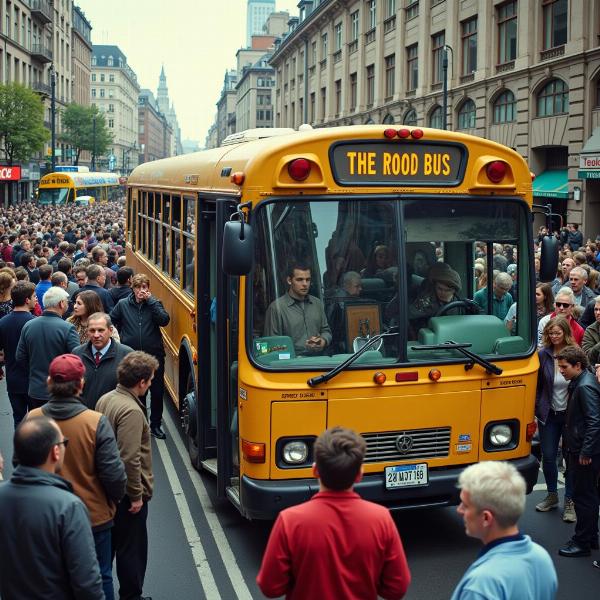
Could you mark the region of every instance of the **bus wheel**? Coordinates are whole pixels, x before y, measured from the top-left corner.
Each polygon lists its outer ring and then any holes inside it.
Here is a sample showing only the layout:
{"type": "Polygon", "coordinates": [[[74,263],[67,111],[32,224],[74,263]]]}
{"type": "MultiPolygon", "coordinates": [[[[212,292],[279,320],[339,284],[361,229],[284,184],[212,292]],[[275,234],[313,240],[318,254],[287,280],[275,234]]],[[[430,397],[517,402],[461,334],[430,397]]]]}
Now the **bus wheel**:
{"type": "Polygon", "coordinates": [[[199,455],[200,455],[197,436],[198,432],[197,421],[197,405],[192,376],[190,374],[187,379],[186,390],[186,394],[181,403],[180,410],[180,415],[181,427],[184,434],[187,447],[191,462],[194,467],[198,469],[200,466],[199,455]]]}

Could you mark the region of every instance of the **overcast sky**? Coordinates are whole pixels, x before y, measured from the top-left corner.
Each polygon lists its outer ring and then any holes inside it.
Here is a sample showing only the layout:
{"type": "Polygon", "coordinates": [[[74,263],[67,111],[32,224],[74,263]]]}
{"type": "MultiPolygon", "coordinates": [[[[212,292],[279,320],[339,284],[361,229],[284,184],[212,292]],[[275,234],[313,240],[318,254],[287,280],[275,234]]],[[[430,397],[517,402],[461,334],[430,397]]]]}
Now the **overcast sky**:
{"type": "MultiPolygon", "coordinates": [[[[156,94],[161,67],[164,63],[170,99],[174,102],[183,139],[195,139],[204,144],[206,134],[215,117],[217,100],[222,87],[225,69],[235,68],[235,53],[245,42],[247,0],[105,0],[75,0],[92,24],[92,43],[117,45],[126,56],[129,64],[136,74],[141,87],[150,89],[156,94]]],[[[276,0],[276,10],[287,10],[293,16],[298,15],[297,0],[276,0]]]]}

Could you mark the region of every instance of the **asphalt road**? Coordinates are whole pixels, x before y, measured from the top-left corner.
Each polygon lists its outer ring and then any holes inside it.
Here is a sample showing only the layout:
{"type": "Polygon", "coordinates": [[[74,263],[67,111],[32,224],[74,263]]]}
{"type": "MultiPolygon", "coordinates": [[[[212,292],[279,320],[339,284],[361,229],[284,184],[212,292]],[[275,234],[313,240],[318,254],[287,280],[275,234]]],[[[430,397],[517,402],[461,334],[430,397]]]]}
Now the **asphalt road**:
{"type": "MultiPolygon", "coordinates": [[[[200,474],[189,466],[184,447],[175,425],[173,411],[166,411],[165,423],[168,435],[166,442],[153,440],[155,495],[150,504],[149,517],[149,561],[144,592],[155,600],[186,600],[207,599],[242,600],[263,598],[255,583],[255,578],[271,527],[270,523],[245,521],[230,504],[214,499],[214,479],[206,473],[200,474]]],[[[448,598],[464,571],[474,559],[480,546],[478,542],[465,536],[463,525],[454,508],[398,513],[395,518],[404,544],[412,574],[413,582],[406,598],[410,600],[440,600],[448,598]]],[[[591,567],[592,558],[600,559],[600,552],[594,552],[591,558],[568,559],[559,557],[556,550],[571,536],[572,526],[562,522],[560,512],[538,513],[533,509],[546,493],[541,482],[528,498],[526,512],[521,521],[521,530],[546,548],[554,560],[559,578],[559,592],[557,598],[561,600],[597,600],[600,596],[600,571],[591,567]]],[[[0,382],[0,449],[6,460],[5,477],[10,475],[12,418],[4,383],[0,382]]],[[[544,482],[541,472],[538,481],[544,482]]]]}

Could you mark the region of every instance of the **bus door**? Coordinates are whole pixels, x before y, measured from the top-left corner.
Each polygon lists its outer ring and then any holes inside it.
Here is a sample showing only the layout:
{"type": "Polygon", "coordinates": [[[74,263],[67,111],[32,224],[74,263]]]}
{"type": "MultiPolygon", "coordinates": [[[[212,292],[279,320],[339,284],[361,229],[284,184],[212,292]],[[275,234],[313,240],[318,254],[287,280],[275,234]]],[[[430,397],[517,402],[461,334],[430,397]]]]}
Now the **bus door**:
{"type": "Polygon", "coordinates": [[[237,368],[237,282],[229,281],[220,268],[221,238],[224,224],[235,210],[237,200],[228,198],[211,199],[199,198],[198,263],[198,372],[197,376],[198,394],[198,444],[200,464],[207,470],[218,475],[218,493],[223,497],[234,476],[232,462],[233,451],[231,430],[234,417],[232,406],[236,407],[237,368]],[[236,325],[230,330],[230,324],[233,320],[236,325]],[[231,318],[233,306],[235,318],[231,318]]]}

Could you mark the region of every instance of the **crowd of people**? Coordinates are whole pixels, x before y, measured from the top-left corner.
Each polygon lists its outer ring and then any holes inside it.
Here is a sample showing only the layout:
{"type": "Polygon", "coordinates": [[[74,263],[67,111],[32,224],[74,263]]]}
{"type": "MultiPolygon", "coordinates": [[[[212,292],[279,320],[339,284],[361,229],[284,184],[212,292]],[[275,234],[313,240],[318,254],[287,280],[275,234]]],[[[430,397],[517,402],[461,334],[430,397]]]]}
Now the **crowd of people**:
{"type": "Polygon", "coordinates": [[[168,324],[170,317],[159,300],[150,293],[150,278],[126,265],[122,202],[87,206],[64,205],[59,209],[26,205],[0,210],[0,351],[15,428],[14,447],[15,468],[10,481],[0,485],[0,545],[4,549],[0,567],[0,595],[4,598],[114,598],[112,563],[116,564],[120,599],[141,599],[147,560],[146,521],[153,485],[150,435],[163,440],[167,437],[162,427],[164,352],[160,327],[168,324]],[[148,421],[145,396],[150,389],[150,416],[148,421]]]}

